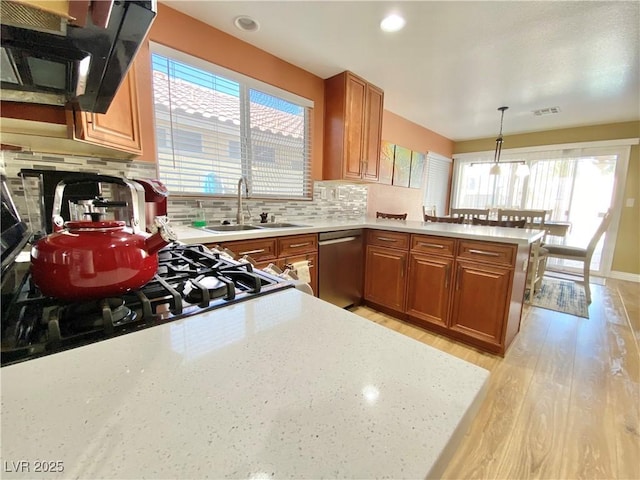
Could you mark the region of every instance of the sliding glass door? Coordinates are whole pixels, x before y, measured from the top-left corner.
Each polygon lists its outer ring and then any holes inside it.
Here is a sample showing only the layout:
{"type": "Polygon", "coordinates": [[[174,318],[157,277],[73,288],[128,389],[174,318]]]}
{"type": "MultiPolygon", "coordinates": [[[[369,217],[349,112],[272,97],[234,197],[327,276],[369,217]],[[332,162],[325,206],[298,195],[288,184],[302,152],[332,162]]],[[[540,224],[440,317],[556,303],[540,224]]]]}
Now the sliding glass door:
{"type": "MultiPolygon", "coordinates": [[[[475,208],[542,209],[548,211],[546,221],[569,223],[570,227],[565,237],[547,236],[546,242],[586,247],[608,209],[613,208],[615,212],[613,226],[599,243],[592,260],[591,269],[594,274],[603,273],[610,268],[614,239],[622,198],[622,187],[626,175],[629,147],[613,146],[592,148],[567,148],[555,150],[525,149],[503,151],[500,175],[489,175],[492,159],[492,152],[483,152],[454,156],[454,185],[452,193],[452,207],[463,208],[475,208]],[[522,164],[527,165],[530,173],[522,176],[522,164]]],[[[549,259],[549,268],[571,271],[583,268],[581,263],[555,259],[549,259]]]]}

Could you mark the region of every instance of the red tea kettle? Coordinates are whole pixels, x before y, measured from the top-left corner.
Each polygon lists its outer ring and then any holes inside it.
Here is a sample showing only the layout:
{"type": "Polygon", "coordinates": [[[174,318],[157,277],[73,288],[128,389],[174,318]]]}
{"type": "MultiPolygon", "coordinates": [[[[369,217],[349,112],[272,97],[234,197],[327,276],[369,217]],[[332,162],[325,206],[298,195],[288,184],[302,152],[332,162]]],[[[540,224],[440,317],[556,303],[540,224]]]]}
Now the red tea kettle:
{"type": "Polygon", "coordinates": [[[67,179],[58,184],[54,198],[53,223],[57,231],[38,241],[31,249],[32,279],[44,295],[72,301],[95,299],[121,295],[142,286],[152,279],[158,268],[157,250],[176,240],[176,236],[165,220],[157,219],[157,232],[150,236],[139,229],[138,202],[136,187],[128,179],[97,175],[95,179],[67,179]],[[129,188],[133,210],[132,227],[127,227],[124,221],[80,221],[66,222],[58,215],[65,185],[93,180],[123,185],[129,188]]]}

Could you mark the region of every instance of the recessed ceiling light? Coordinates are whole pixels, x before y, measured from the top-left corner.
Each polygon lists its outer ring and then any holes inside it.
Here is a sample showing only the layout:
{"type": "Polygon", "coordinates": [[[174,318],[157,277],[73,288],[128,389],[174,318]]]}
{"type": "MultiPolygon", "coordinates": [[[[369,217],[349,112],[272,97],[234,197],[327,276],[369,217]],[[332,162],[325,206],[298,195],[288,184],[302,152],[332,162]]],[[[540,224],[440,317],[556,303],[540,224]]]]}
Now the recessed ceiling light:
{"type": "Polygon", "coordinates": [[[257,31],[260,27],[259,23],[252,18],[245,15],[235,17],[234,21],[234,25],[239,29],[243,31],[249,32],[253,32],[257,31]]]}
{"type": "Polygon", "coordinates": [[[404,27],[406,23],[405,19],[401,16],[397,14],[391,14],[386,17],[381,21],[380,26],[381,29],[386,32],[395,32],[400,30],[404,27]]]}

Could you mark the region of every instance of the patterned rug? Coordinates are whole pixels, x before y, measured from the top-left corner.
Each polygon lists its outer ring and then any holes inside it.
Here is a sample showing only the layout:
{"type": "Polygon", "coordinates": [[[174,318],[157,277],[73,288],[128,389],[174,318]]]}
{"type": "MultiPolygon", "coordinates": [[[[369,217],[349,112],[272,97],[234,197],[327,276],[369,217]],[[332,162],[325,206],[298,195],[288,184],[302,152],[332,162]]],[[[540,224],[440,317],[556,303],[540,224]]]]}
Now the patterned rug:
{"type": "MultiPolygon", "coordinates": [[[[586,294],[582,285],[571,281],[567,281],[544,277],[542,283],[541,287],[536,293],[531,303],[534,306],[557,311],[580,317],[589,318],[588,307],[586,300],[586,294]]],[[[528,301],[529,291],[525,292],[525,301],[528,301]]]]}

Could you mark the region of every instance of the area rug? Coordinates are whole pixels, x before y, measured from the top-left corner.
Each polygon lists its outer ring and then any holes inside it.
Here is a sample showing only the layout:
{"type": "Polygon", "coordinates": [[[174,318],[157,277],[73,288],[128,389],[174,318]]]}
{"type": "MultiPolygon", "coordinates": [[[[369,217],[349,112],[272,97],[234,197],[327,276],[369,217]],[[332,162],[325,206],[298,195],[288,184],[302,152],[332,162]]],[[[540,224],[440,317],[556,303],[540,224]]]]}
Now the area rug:
{"type": "MultiPolygon", "coordinates": [[[[586,300],[586,295],[583,286],[571,281],[567,281],[544,277],[542,281],[541,287],[535,294],[531,303],[534,306],[557,311],[580,317],[589,318],[588,307],[586,300]]],[[[525,295],[525,301],[528,301],[529,292],[527,291],[525,295]]]]}

